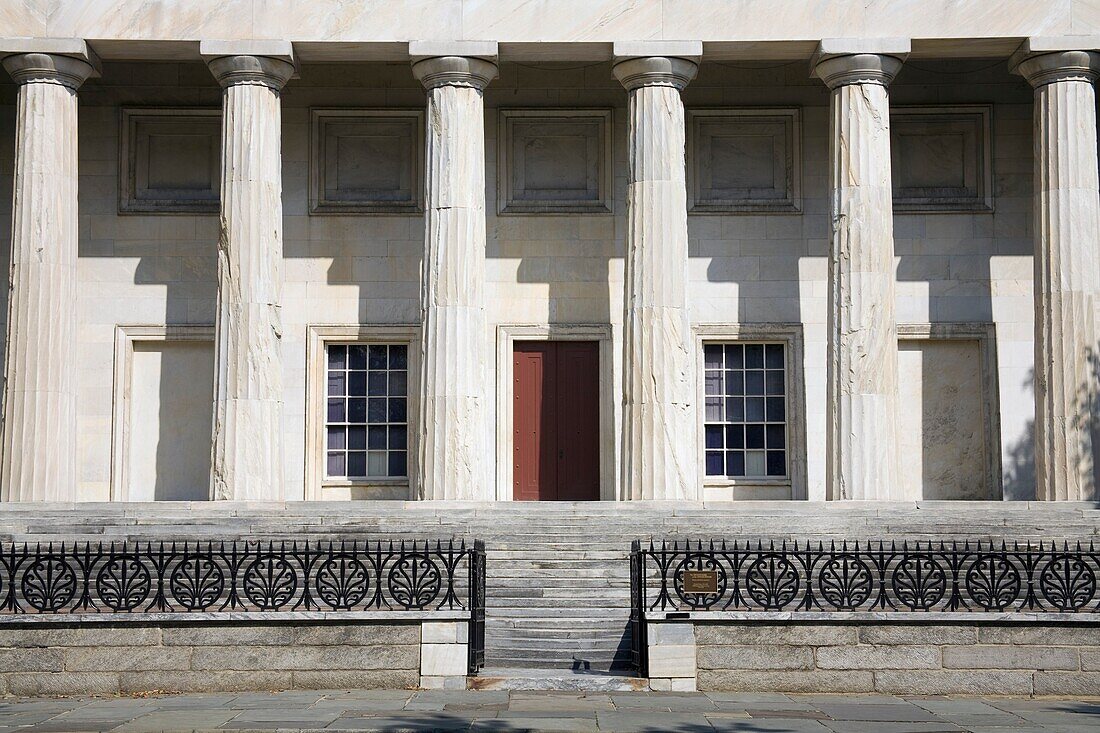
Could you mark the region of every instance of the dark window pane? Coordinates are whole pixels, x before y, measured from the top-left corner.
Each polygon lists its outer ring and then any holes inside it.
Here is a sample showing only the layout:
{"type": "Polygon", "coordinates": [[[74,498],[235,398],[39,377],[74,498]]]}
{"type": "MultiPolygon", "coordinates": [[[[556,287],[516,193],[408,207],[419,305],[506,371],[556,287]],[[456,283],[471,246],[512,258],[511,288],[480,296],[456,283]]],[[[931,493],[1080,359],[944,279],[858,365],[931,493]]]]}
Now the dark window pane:
{"type": "Polygon", "coordinates": [[[369,348],[369,368],[383,370],[387,368],[388,361],[387,356],[387,347],[384,345],[371,345],[369,348]]]}
{"type": "Polygon", "coordinates": [[[745,476],[745,464],[744,453],[739,451],[731,451],[726,454],[726,476],[745,476]]]}
{"type": "Polygon", "coordinates": [[[745,399],[741,397],[731,397],[725,399],[726,407],[726,422],[742,422],[745,418],[745,399]]]}
{"type": "Polygon", "coordinates": [[[348,431],[348,448],[352,450],[362,450],[366,448],[366,427],[361,426],[349,426],[348,431]]]}
{"type": "Polygon", "coordinates": [[[349,398],[348,403],[348,422],[357,423],[362,423],[366,421],[366,400],[362,398],[349,398]]]}
{"type": "Polygon", "coordinates": [[[722,360],[723,346],[716,344],[709,344],[704,346],[704,361],[706,369],[717,369],[722,367],[722,360]]]}
{"type": "Polygon", "coordinates": [[[345,427],[329,427],[327,430],[327,447],[330,449],[343,449],[345,446],[345,427]]]}
{"type": "Polygon", "coordinates": [[[349,369],[366,369],[366,349],[362,346],[348,346],[349,356],[349,369]]]}
{"type": "Polygon", "coordinates": [[[718,422],[722,421],[722,398],[708,397],[705,400],[705,420],[708,422],[718,422]]]}
{"type": "Polygon", "coordinates": [[[407,395],[407,372],[403,371],[394,371],[389,373],[389,395],[403,397],[407,395]]]}
{"type": "Polygon", "coordinates": [[[764,365],[763,344],[750,344],[745,346],[745,369],[761,369],[764,365]]]}
{"type": "Polygon", "coordinates": [[[348,389],[349,395],[356,396],[366,396],[367,373],[361,371],[357,372],[350,372],[348,376],[348,389]]]}
{"type": "Polygon", "coordinates": [[[781,422],[785,420],[785,406],[784,399],[780,397],[766,399],[767,407],[767,420],[771,422],[781,422]]]}
{"type": "Polygon", "coordinates": [[[327,386],[328,390],[328,395],[333,396],[342,396],[345,394],[346,380],[346,373],[342,371],[330,371],[328,374],[327,386]]]}
{"type": "Polygon", "coordinates": [[[334,369],[342,369],[346,368],[346,364],[347,346],[342,346],[334,345],[328,347],[328,367],[334,369]]]}
{"type": "Polygon", "coordinates": [[[405,398],[391,398],[389,401],[389,422],[405,422],[407,414],[407,406],[405,398]]]}
{"type": "Polygon", "coordinates": [[[386,438],[387,430],[386,426],[377,426],[373,425],[368,428],[368,439],[366,447],[373,450],[386,448],[386,438]]]}
{"type": "Polygon", "coordinates": [[[353,477],[362,477],[366,476],[366,453],[360,452],[353,452],[348,454],[348,476],[353,477]]]}
{"type": "Polygon", "coordinates": [[[368,413],[365,420],[372,423],[386,423],[386,398],[370,398],[368,413]]]}
{"type": "Polygon", "coordinates": [[[389,368],[394,369],[403,370],[407,369],[407,346],[403,345],[391,345],[389,348],[389,368]]]}
{"type": "Polygon", "coordinates": [[[765,357],[767,369],[780,369],[784,367],[783,349],[783,345],[779,344],[769,344],[765,346],[765,357]]]}
{"type": "Polygon", "coordinates": [[[745,395],[764,395],[764,372],[760,370],[751,370],[745,372],[745,395]]]}
{"type": "Polygon", "coordinates": [[[722,389],[722,372],[718,371],[705,371],[705,395],[719,395],[723,394],[722,389]]]}
{"type": "Polygon", "coordinates": [[[746,448],[751,449],[760,449],[764,448],[764,425],[745,425],[746,437],[746,448]]]}
{"type": "Polygon", "coordinates": [[[764,416],[765,399],[762,397],[749,397],[744,399],[746,404],[745,413],[745,420],[749,422],[764,422],[764,416]]]}
{"type": "Polygon", "coordinates": [[[346,475],[345,468],[345,458],[343,452],[339,453],[329,453],[327,459],[327,475],[335,477],[342,477],[346,475]]]}
{"type": "Polygon", "coordinates": [[[723,453],[720,451],[708,451],[706,454],[706,475],[711,476],[719,476],[723,475],[723,453]]]}
{"type": "Polygon", "coordinates": [[[402,451],[391,451],[388,456],[388,475],[392,477],[401,477],[406,475],[407,454],[402,451]]]}
{"type": "Polygon", "coordinates": [[[728,425],[725,429],[726,448],[731,448],[740,449],[744,447],[744,426],[740,425],[728,425]]]}
{"type": "Polygon", "coordinates": [[[745,394],[743,378],[743,372],[737,371],[726,371],[726,382],[725,387],[727,395],[741,395],[745,394]]]}
{"type": "Polygon", "coordinates": [[[786,474],[785,451],[779,450],[769,450],[767,453],[767,476],[782,476],[786,474]]]}
{"type": "Polygon", "coordinates": [[[373,397],[376,396],[385,396],[387,392],[387,372],[371,371],[368,377],[368,394],[373,397]]]}
{"type": "Polygon", "coordinates": [[[742,369],[744,362],[744,356],[743,358],[744,346],[737,344],[725,346],[725,365],[727,369],[742,369]]]}
{"type": "Polygon", "coordinates": [[[407,429],[405,425],[399,426],[391,426],[388,428],[389,432],[389,447],[391,450],[396,449],[405,449],[407,446],[407,429]]]}
{"type": "Polygon", "coordinates": [[[721,426],[707,425],[705,428],[705,447],[709,449],[714,448],[723,448],[723,429],[721,426]]]}
{"type": "Polygon", "coordinates": [[[768,371],[766,374],[766,393],[769,395],[784,395],[785,385],[784,373],[781,371],[768,371]]]}
{"type": "Polygon", "coordinates": [[[768,425],[766,428],[767,449],[780,449],[785,448],[785,425],[768,425]]]}
{"type": "Polygon", "coordinates": [[[345,418],[344,399],[328,399],[327,420],[330,422],[344,422],[345,418]]]}

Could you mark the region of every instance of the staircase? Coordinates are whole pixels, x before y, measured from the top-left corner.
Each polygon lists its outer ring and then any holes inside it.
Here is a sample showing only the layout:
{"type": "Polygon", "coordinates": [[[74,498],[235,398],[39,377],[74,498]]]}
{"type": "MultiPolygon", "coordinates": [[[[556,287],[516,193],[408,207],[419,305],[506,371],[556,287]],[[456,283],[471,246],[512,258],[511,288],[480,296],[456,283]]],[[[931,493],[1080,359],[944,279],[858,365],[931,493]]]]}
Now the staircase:
{"type": "Polygon", "coordinates": [[[551,511],[544,516],[532,516],[523,523],[524,532],[498,536],[487,547],[486,666],[490,668],[544,668],[597,673],[630,668],[630,643],[628,632],[630,585],[627,555],[631,539],[606,520],[596,523],[582,516],[551,511]]]}

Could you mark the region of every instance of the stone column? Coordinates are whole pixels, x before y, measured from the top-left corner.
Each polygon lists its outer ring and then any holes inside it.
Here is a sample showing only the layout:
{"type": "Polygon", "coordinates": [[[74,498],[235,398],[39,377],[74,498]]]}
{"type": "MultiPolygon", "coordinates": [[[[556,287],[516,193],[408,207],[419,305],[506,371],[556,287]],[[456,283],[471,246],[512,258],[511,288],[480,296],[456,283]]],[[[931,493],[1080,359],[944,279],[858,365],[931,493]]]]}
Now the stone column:
{"type": "MultiPolygon", "coordinates": [[[[76,501],[76,366],[76,274],[78,242],[77,88],[96,71],[97,61],[82,41],[58,42],[60,50],[73,50],[72,56],[45,52],[18,53],[4,57],[3,65],[18,86],[10,279],[6,339],[2,468],[0,472],[0,498],[6,501],[76,501]]],[[[49,41],[36,41],[45,49],[51,48],[49,41]]],[[[3,50],[12,49],[5,41],[3,50]]]]}
{"type": "Polygon", "coordinates": [[[421,288],[422,333],[419,414],[420,431],[417,492],[425,500],[487,500],[494,495],[491,477],[495,443],[488,421],[488,390],[492,369],[484,304],[486,227],[485,210],[484,88],[497,74],[494,43],[489,57],[450,55],[447,47],[433,48],[434,44],[412,44],[414,76],[427,88],[425,239],[421,288]]]}
{"type": "Polygon", "coordinates": [[[280,91],[295,72],[288,43],[282,56],[235,53],[232,44],[204,43],[200,49],[217,81],[224,87],[221,192],[221,231],[218,247],[218,292],[215,335],[215,374],[211,493],[213,499],[228,500],[278,501],[283,499],[281,308],[282,271],[281,132],[280,91]]]}
{"type": "Polygon", "coordinates": [[[823,42],[812,68],[830,89],[830,176],[832,227],[829,267],[827,450],[827,484],[832,499],[888,500],[898,495],[897,413],[898,403],[898,371],[894,257],[888,85],[900,68],[909,43],[901,43],[894,53],[851,52],[823,42]]]}
{"type": "Polygon", "coordinates": [[[1098,181],[1096,99],[1094,87],[1100,68],[1100,54],[1072,49],[1046,53],[1030,42],[1013,59],[1012,67],[1034,87],[1035,371],[1035,437],[1036,499],[1045,500],[1094,501],[1100,498],[1094,476],[1096,456],[1094,446],[1098,358],[1094,320],[1094,300],[1098,284],[1098,248],[1100,244],[1100,185],[1098,181]]]}
{"type": "Polygon", "coordinates": [[[619,58],[612,71],[629,93],[627,228],[625,264],[623,382],[623,418],[621,496],[627,500],[699,500],[701,493],[695,435],[699,418],[694,411],[695,373],[694,347],[687,306],[688,244],[685,171],[685,114],[680,92],[696,75],[697,65],[693,58],[660,55],[619,58]]]}

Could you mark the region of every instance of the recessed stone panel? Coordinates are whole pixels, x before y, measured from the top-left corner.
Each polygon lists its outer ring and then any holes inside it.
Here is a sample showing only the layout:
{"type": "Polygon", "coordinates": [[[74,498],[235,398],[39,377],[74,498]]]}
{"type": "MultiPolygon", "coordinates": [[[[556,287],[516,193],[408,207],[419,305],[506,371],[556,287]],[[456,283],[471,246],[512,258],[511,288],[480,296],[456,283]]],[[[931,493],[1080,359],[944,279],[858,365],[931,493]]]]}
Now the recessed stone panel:
{"type": "Polygon", "coordinates": [[[124,170],[120,186],[120,211],[124,213],[215,213],[219,210],[221,112],[216,109],[123,109],[120,161],[124,170]]]}
{"type": "Polygon", "coordinates": [[[899,211],[986,211],[992,209],[991,168],[989,146],[990,107],[986,106],[953,107],[901,108],[891,112],[891,148],[894,210],[899,211]]]}
{"type": "Polygon", "coordinates": [[[798,212],[801,208],[800,177],[800,127],[798,109],[774,110],[688,110],[689,139],[688,143],[689,211],[696,213],[798,212]]]}
{"type": "Polygon", "coordinates": [[[312,141],[310,213],[417,213],[421,211],[422,191],[423,113],[417,110],[313,110],[311,131],[312,141]]]}
{"type": "Polygon", "coordinates": [[[611,115],[609,110],[511,110],[500,111],[499,142],[498,209],[500,213],[606,213],[610,211],[610,142],[608,132],[611,115]]]}

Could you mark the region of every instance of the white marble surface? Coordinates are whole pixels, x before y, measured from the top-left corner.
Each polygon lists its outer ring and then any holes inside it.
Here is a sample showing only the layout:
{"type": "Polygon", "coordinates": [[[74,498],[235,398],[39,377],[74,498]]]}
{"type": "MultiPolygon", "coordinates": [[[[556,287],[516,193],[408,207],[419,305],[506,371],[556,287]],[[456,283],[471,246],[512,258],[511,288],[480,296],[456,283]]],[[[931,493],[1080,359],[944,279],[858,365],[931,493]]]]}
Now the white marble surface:
{"type": "Polygon", "coordinates": [[[1094,85],[1100,70],[1100,54],[1071,51],[1023,57],[1016,69],[1035,87],[1034,121],[1035,125],[1035,406],[1036,496],[1047,500],[1095,500],[1100,497],[1096,481],[1097,457],[1093,439],[1096,416],[1098,354],[1096,350],[1095,312],[1098,283],[1097,243],[1100,237],[1100,187],[1098,181],[1096,95],[1094,85]]]}
{"type": "Polygon", "coordinates": [[[349,3],[339,0],[159,0],[9,0],[0,7],[0,23],[11,35],[149,39],[246,38],[361,40],[455,39],[515,41],[722,40],[816,39],[843,36],[938,38],[1081,34],[1100,31],[1100,5],[1092,0],[1007,0],[995,3],[984,0],[893,0],[884,3],[861,0],[816,0],[778,3],[773,0],[694,0],[680,3],[655,0],[377,0],[349,3]]]}
{"type": "Polygon", "coordinates": [[[898,488],[898,369],[888,87],[901,64],[894,56],[861,53],[822,59],[813,72],[831,88],[830,157],[830,185],[832,192],[832,233],[829,257],[828,386],[827,483],[833,499],[889,499],[898,488]]]}
{"type": "Polygon", "coordinates": [[[254,56],[217,57],[210,61],[211,71],[224,87],[221,201],[221,233],[218,244],[218,305],[216,317],[213,444],[211,478],[211,498],[225,500],[277,500],[284,499],[282,421],[283,396],[281,346],[283,331],[281,314],[282,264],[281,89],[294,70],[286,61],[254,56]]]}
{"type": "Polygon", "coordinates": [[[491,495],[492,442],[485,437],[490,434],[487,374],[493,351],[488,344],[485,308],[485,161],[483,89],[497,73],[496,65],[480,58],[448,56],[418,61],[412,71],[427,87],[424,252],[421,276],[422,359],[418,493],[422,499],[483,499],[491,495]]]}
{"type": "Polygon", "coordinates": [[[69,501],[77,497],[77,279],[78,215],[77,90],[94,70],[92,65],[77,58],[30,53],[5,57],[4,67],[18,84],[16,152],[4,390],[3,457],[0,466],[0,498],[9,501],[69,501]]]}

